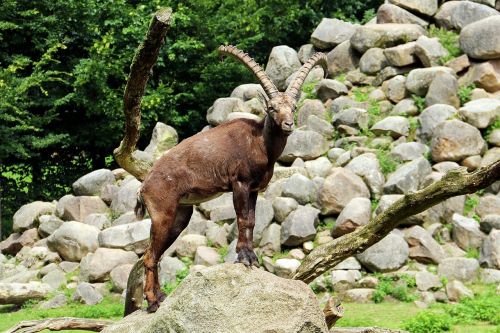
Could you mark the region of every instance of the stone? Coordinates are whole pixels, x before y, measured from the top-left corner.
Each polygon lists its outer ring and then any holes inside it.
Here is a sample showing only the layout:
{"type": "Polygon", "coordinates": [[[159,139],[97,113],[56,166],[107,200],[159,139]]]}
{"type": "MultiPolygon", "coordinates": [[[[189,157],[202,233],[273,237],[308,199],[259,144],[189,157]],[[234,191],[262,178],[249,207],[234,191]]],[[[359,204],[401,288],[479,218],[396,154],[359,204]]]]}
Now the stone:
{"type": "Polygon", "coordinates": [[[20,305],[24,303],[29,300],[34,300],[41,299],[45,298],[50,291],[50,286],[44,283],[32,281],[28,283],[16,283],[18,282],[6,283],[0,282],[0,304],[13,304],[20,305]]]}
{"type": "Polygon", "coordinates": [[[331,284],[334,290],[338,292],[350,289],[355,285],[355,282],[361,278],[360,272],[356,270],[332,270],[330,274],[331,274],[331,284]]]}
{"type": "Polygon", "coordinates": [[[95,305],[101,303],[104,297],[95,289],[93,285],[87,282],[82,282],[78,284],[78,285],[72,297],[74,301],[84,304],[89,305],[95,305]]]}
{"type": "Polygon", "coordinates": [[[176,248],[176,252],[179,257],[187,257],[194,258],[197,248],[201,246],[207,246],[207,239],[205,236],[192,234],[193,235],[186,235],[181,238],[176,248]]]}
{"type": "Polygon", "coordinates": [[[398,6],[388,3],[384,3],[378,8],[377,15],[377,23],[381,24],[384,23],[394,23],[413,24],[417,24],[423,27],[427,27],[429,23],[421,18],[398,6]]]}
{"type": "Polygon", "coordinates": [[[43,215],[39,217],[39,219],[38,234],[43,238],[45,238],[49,236],[63,224],[63,221],[57,217],[53,215],[43,215]]]}
{"type": "Polygon", "coordinates": [[[133,252],[119,249],[99,248],[93,253],[87,254],[82,260],[80,266],[80,280],[90,282],[102,282],[108,280],[110,272],[116,267],[127,264],[135,264],[139,257],[133,252]]]}
{"type": "Polygon", "coordinates": [[[42,309],[50,309],[59,308],[63,306],[67,305],[67,297],[63,294],[61,293],[56,295],[49,300],[40,303],[39,307],[42,309]]]}
{"type": "Polygon", "coordinates": [[[24,247],[29,247],[33,246],[38,239],[38,233],[36,228],[32,228],[23,232],[22,234],[18,233],[13,233],[6,239],[0,243],[0,252],[4,254],[15,255],[24,247]]]}
{"type": "Polygon", "coordinates": [[[47,273],[41,280],[42,283],[45,283],[50,286],[50,290],[53,291],[58,289],[62,286],[66,284],[66,276],[61,270],[57,269],[53,269],[53,270],[47,273]]]}
{"type": "Polygon", "coordinates": [[[296,271],[300,265],[300,261],[296,259],[282,258],[281,259],[277,259],[274,265],[275,274],[279,277],[286,278],[290,278],[296,271]]]}
{"type": "Polygon", "coordinates": [[[210,247],[204,246],[199,246],[196,250],[194,261],[195,266],[196,265],[213,266],[218,264],[221,260],[220,256],[216,249],[210,247]]]}
{"type": "Polygon", "coordinates": [[[496,269],[492,269],[484,268],[485,269],[481,269],[480,276],[481,282],[487,284],[500,283],[500,270],[496,269]]]}
{"type": "MultiPolygon", "coordinates": [[[[358,85],[372,85],[377,86],[374,84],[376,77],[367,75],[363,73],[358,69],[353,69],[355,70],[350,70],[345,76],[346,81],[346,85],[358,85]]],[[[358,102],[361,104],[365,104],[367,102],[358,102]]],[[[382,73],[385,69],[385,67],[382,71],[382,73]]]]}
{"type": "Polygon", "coordinates": [[[170,257],[164,255],[161,260],[159,264],[159,281],[162,286],[167,283],[175,283],[178,273],[187,269],[186,265],[182,261],[175,257],[170,257]]]}
{"type": "Polygon", "coordinates": [[[72,262],[68,261],[63,261],[59,263],[59,268],[63,270],[66,273],[70,273],[74,271],[78,268],[79,268],[79,263],[72,262]]]}
{"type": "Polygon", "coordinates": [[[219,125],[227,120],[229,115],[234,112],[249,112],[242,100],[240,98],[231,97],[227,98],[220,98],[215,101],[212,107],[209,108],[207,112],[207,121],[210,125],[215,126],[219,125]]]}
{"type": "Polygon", "coordinates": [[[387,178],[387,180],[384,186],[384,193],[391,194],[406,194],[418,190],[425,177],[426,176],[431,173],[431,167],[429,162],[424,157],[420,157],[412,161],[406,163],[400,166],[392,173],[387,178]]]}
{"type": "Polygon", "coordinates": [[[409,121],[407,118],[400,116],[389,116],[379,121],[372,126],[371,129],[374,134],[380,136],[385,135],[389,135],[394,138],[398,138],[402,136],[408,136],[409,132],[409,121]]]}
{"type": "Polygon", "coordinates": [[[294,72],[301,68],[301,64],[297,52],[293,49],[288,46],[284,45],[280,45],[272,48],[266,67],[266,73],[272,81],[280,91],[284,91],[286,88],[286,79],[294,72]]]}
{"type": "MultiPolygon", "coordinates": [[[[130,211],[122,214],[111,223],[113,227],[114,226],[126,224],[137,222],[137,219],[134,211],[130,211]]],[[[111,226],[107,226],[103,229],[109,228],[111,226]]],[[[98,227],[98,225],[95,226],[98,227]]]]}
{"type": "MultiPolygon", "coordinates": [[[[102,199],[97,196],[78,196],[66,195],[58,201],[56,208],[56,215],[64,220],[69,221],[74,221],[83,222],[88,215],[95,213],[108,213],[109,209],[102,199]]],[[[134,204],[135,207],[135,201],[134,204]]]]}
{"type": "Polygon", "coordinates": [[[393,102],[398,103],[404,100],[406,96],[406,86],[405,88],[406,77],[402,75],[398,75],[388,80],[383,82],[382,89],[387,98],[393,102]]]}
{"type": "Polygon", "coordinates": [[[480,255],[479,261],[482,266],[493,268],[500,269],[500,230],[492,230],[482,245],[480,255]]]}
{"type": "Polygon", "coordinates": [[[366,225],[370,221],[371,213],[371,201],[367,198],[353,198],[344,208],[339,215],[334,226],[332,230],[332,237],[339,237],[345,234],[349,233],[353,231],[358,227],[366,225]]]}
{"type": "Polygon", "coordinates": [[[336,126],[345,125],[357,128],[368,128],[369,119],[370,117],[368,113],[365,109],[357,108],[348,108],[335,114],[333,118],[333,124],[336,126]]]}
{"type": "Polygon", "coordinates": [[[102,190],[101,189],[100,198],[108,205],[110,205],[115,198],[119,190],[119,186],[112,184],[113,185],[108,185],[104,186],[102,190]]]}
{"type": "Polygon", "coordinates": [[[326,177],[328,174],[330,170],[332,165],[328,158],[323,156],[317,159],[305,162],[305,167],[310,178],[318,177],[326,177]]]}
{"type": "MultiPolygon", "coordinates": [[[[500,160],[500,148],[495,147],[488,150],[484,155],[481,161],[480,166],[482,167],[490,165],[499,160],[500,160]]],[[[493,197],[491,201],[496,201],[498,205],[499,203],[500,205],[500,197],[496,197],[498,198],[493,199],[493,197]]],[[[499,213],[500,215],[500,209],[496,209],[495,208],[494,213],[499,213]]],[[[486,211],[479,215],[486,215],[490,213],[486,211]]],[[[481,199],[480,202],[481,204],[481,199]]]]}
{"type": "Polygon", "coordinates": [[[334,267],[333,269],[336,270],[361,270],[361,266],[357,259],[354,257],[349,257],[347,258],[335,266],[334,267]]]}
{"type": "Polygon", "coordinates": [[[223,222],[232,220],[236,218],[236,213],[234,208],[233,205],[228,205],[224,206],[216,207],[210,211],[210,220],[217,222],[223,222]]]}
{"type": "Polygon", "coordinates": [[[393,4],[413,12],[427,16],[433,16],[438,9],[438,0],[389,0],[389,3],[393,4]]]}
{"type": "Polygon", "coordinates": [[[79,196],[99,196],[104,188],[105,186],[115,184],[115,177],[112,171],[108,169],[99,169],[92,172],[81,177],[75,182],[72,185],[74,193],[79,196]]]}
{"type": "Polygon", "coordinates": [[[456,119],[448,120],[443,122],[436,127],[431,142],[431,153],[433,160],[437,162],[446,161],[459,161],[469,156],[476,155],[480,155],[486,147],[486,143],[482,137],[478,129],[468,124],[456,119]]]}
{"type": "Polygon", "coordinates": [[[315,86],[314,90],[320,100],[324,103],[329,99],[333,100],[342,95],[347,95],[348,91],[347,87],[342,83],[336,80],[330,79],[323,79],[315,86]]]}
{"type": "Polygon", "coordinates": [[[415,54],[420,60],[425,67],[437,66],[441,65],[440,60],[441,59],[449,55],[448,51],[442,46],[438,38],[429,38],[426,36],[422,36],[417,39],[415,46],[415,54]]]}
{"type": "Polygon", "coordinates": [[[354,49],[349,41],[346,41],[340,44],[327,54],[328,73],[330,77],[335,77],[340,74],[347,72],[351,70],[355,70],[358,66],[359,61],[360,57],[359,53],[354,49]]]}
{"type": "Polygon", "coordinates": [[[385,272],[397,270],[405,264],[408,259],[409,253],[409,249],[408,245],[402,236],[395,232],[392,232],[377,243],[373,245],[363,252],[355,256],[360,262],[364,266],[371,271],[376,272],[385,272]]]}
{"type": "Polygon", "coordinates": [[[455,73],[459,73],[471,66],[470,65],[469,59],[466,54],[463,54],[446,62],[445,65],[446,67],[450,67],[455,73]]]}
{"type": "Polygon", "coordinates": [[[313,32],[311,36],[311,42],[316,49],[321,50],[330,50],[344,41],[349,40],[356,30],[356,26],[351,23],[336,19],[327,18],[323,18],[320,23],[313,32]]]}
{"type": "Polygon", "coordinates": [[[313,240],[316,234],[316,226],[319,222],[318,216],[320,212],[318,209],[307,206],[299,206],[296,210],[289,214],[281,226],[281,244],[288,246],[294,246],[299,245],[306,241],[313,240]]]}
{"type": "Polygon", "coordinates": [[[298,205],[297,201],[295,199],[291,198],[282,197],[278,197],[273,200],[272,204],[273,206],[275,219],[279,222],[283,222],[290,213],[296,209],[297,209],[298,205]]]}
{"type": "Polygon", "coordinates": [[[38,226],[38,218],[43,215],[52,214],[55,210],[54,204],[49,202],[36,201],[24,205],[19,208],[16,212],[13,217],[12,227],[14,232],[21,232],[38,226]]]}
{"type": "Polygon", "coordinates": [[[372,48],[367,50],[360,59],[359,65],[360,71],[366,74],[376,74],[382,69],[387,66],[388,63],[385,55],[384,54],[384,50],[380,48],[372,48]]]}
{"type": "Polygon", "coordinates": [[[385,178],[381,170],[379,162],[375,154],[371,153],[367,153],[354,157],[344,168],[353,172],[357,175],[361,177],[368,187],[372,196],[379,197],[382,193],[383,186],[385,182],[385,178]]]}
{"type": "Polygon", "coordinates": [[[482,98],[488,98],[490,97],[487,92],[494,93],[500,90],[500,59],[486,61],[481,63],[473,64],[469,71],[463,76],[460,80],[461,85],[465,86],[472,85],[472,84],[479,88],[483,88],[483,91],[473,90],[471,96],[471,100],[482,98]]]}
{"type": "Polygon", "coordinates": [[[456,77],[452,74],[444,72],[439,72],[432,81],[430,85],[427,93],[425,97],[426,106],[430,106],[436,104],[447,104],[453,106],[457,108],[460,106],[460,100],[458,96],[458,90],[459,86],[456,77]]]}
{"type": "Polygon", "coordinates": [[[104,329],[102,333],[127,332],[142,333],[155,331],[168,332],[178,331],[195,333],[206,332],[217,332],[222,333],[246,330],[251,327],[251,332],[257,332],[324,333],[328,332],[323,313],[319,306],[313,293],[307,285],[300,281],[282,279],[262,270],[249,270],[242,265],[226,264],[204,269],[189,275],[170,297],[166,300],[155,314],[151,315],[139,311],[104,329]],[[192,290],[200,290],[196,294],[192,290]]]}
{"type": "MultiPolygon", "coordinates": [[[[411,71],[412,67],[408,66],[404,67],[399,67],[387,66],[378,73],[374,80],[370,83],[367,83],[375,87],[382,85],[384,81],[388,80],[396,76],[405,74],[411,71]]],[[[380,102],[379,105],[380,106],[383,113],[385,113],[383,108],[382,107],[384,104],[389,106],[393,106],[388,102],[384,103],[380,102]]]]}
{"type": "Polygon", "coordinates": [[[415,54],[415,50],[416,42],[411,42],[409,43],[403,44],[388,48],[384,49],[384,54],[388,62],[391,66],[395,66],[400,67],[407,66],[412,64],[416,62],[415,54]]]}
{"type": "Polygon", "coordinates": [[[314,48],[313,44],[304,44],[299,48],[298,55],[300,61],[303,65],[316,51],[314,48]]]}
{"type": "Polygon", "coordinates": [[[439,9],[434,18],[438,26],[443,27],[449,30],[457,30],[459,31],[466,26],[472,23],[480,21],[483,19],[491,16],[498,15],[498,12],[494,9],[485,5],[480,4],[468,1],[447,1],[439,9]]]}
{"type": "Polygon", "coordinates": [[[333,168],[330,174],[326,179],[318,194],[318,200],[322,210],[322,214],[327,215],[340,213],[344,207],[348,204],[351,199],[358,197],[370,198],[370,194],[366,185],[360,177],[348,169],[340,168],[333,168]]]}
{"type": "Polygon", "coordinates": [[[482,98],[480,99],[474,100],[467,103],[459,109],[459,114],[464,120],[464,121],[477,128],[482,129],[487,127],[494,123],[497,118],[500,118],[500,100],[491,98],[482,98]]]}
{"type": "Polygon", "coordinates": [[[264,255],[271,256],[281,251],[281,226],[275,223],[271,223],[269,227],[264,230],[262,237],[260,241],[259,247],[264,255]]]}
{"type": "Polygon", "coordinates": [[[447,258],[442,260],[438,266],[438,275],[446,277],[448,281],[455,280],[459,280],[463,282],[470,282],[474,281],[477,277],[479,270],[479,264],[476,259],[468,258],[462,258],[455,257],[451,258],[447,258]]]}
{"type": "Polygon", "coordinates": [[[344,302],[363,303],[368,303],[372,302],[373,293],[375,292],[375,289],[365,288],[354,288],[356,289],[352,289],[348,290],[344,293],[342,298],[344,302]]]}
{"type": "Polygon", "coordinates": [[[488,143],[489,143],[493,146],[500,147],[500,129],[494,129],[490,134],[488,138],[488,143]]]}
{"type": "Polygon", "coordinates": [[[438,289],[442,287],[442,284],[438,276],[429,272],[425,271],[420,271],[415,274],[416,285],[418,290],[423,291],[433,290],[438,289]]]}
{"type": "Polygon", "coordinates": [[[58,253],[64,260],[71,261],[79,261],[90,252],[94,252],[99,245],[98,240],[99,229],[79,222],[71,221],[62,224],[53,234],[48,237],[48,245],[49,249],[58,253]]]}
{"type": "MultiPolygon", "coordinates": [[[[207,242],[212,244],[213,246],[218,247],[223,247],[228,245],[227,239],[228,235],[227,224],[222,225],[224,226],[219,226],[219,225],[211,221],[207,221],[207,228],[206,232],[207,242]]],[[[254,229],[254,234],[256,233],[255,227],[254,229]]],[[[254,237],[254,241],[255,243],[255,239],[254,237]]]]}
{"type": "Polygon", "coordinates": [[[312,160],[326,153],[329,147],[325,138],[320,134],[314,131],[297,129],[293,131],[291,135],[288,138],[287,143],[279,159],[280,162],[290,163],[297,158],[300,158],[304,160],[312,160]]]}
{"type": "Polygon", "coordinates": [[[435,104],[428,107],[421,113],[419,117],[419,121],[421,126],[420,130],[420,134],[423,138],[427,140],[431,139],[437,126],[457,114],[457,110],[452,106],[444,104],[435,104]]]}
{"type": "Polygon", "coordinates": [[[496,229],[500,229],[500,214],[491,214],[485,216],[481,218],[480,226],[480,230],[487,234],[489,234],[492,230],[496,229]]]}
{"type": "Polygon", "coordinates": [[[291,258],[299,260],[303,260],[305,257],[305,256],[304,252],[300,249],[292,249],[291,251],[290,249],[289,255],[291,258]]]}
{"type": "MultiPolygon", "coordinates": [[[[111,226],[111,222],[107,214],[101,214],[103,213],[99,214],[91,214],[87,216],[83,222],[84,223],[95,227],[99,229],[100,230],[107,228],[111,226]]],[[[135,221],[135,217],[134,215],[134,219],[135,221]]]]}
{"type": "Polygon", "coordinates": [[[426,31],[421,26],[414,24],[398,24],[394,23],[392,24],[385,24],[367,25],[358,27],[356,31],[351,38],[350,41],[353,47],[357,50],[362,53],[373,47],[386,48],[418,39],[421,35],[426,35],[426,31]]]}
{"type": "Polygon", "coordinates": [[[439,244],[426,230],[419,226],[414,226],[404,231],[404,235],[405,239],[410,247],[409,252],[410,258],[414,259],[420,262],[428,264],[429,263],[439,264],[443,259],[447,257],[445,252],[439,244]]]}
{"type": "Polygon", "coordinates": [[[251,84],[243,84],[236,87],[232,92],[230,96],[234,98],[238,98],[244,101],[248,101],[253,99],[255,98],[259,98],[260,95],[265,95],[265,91],[260,84],[249,83],[251,84]]]}
{"type": "Polygon", "coordinates": [[[144,152],[151,154],[155,159],[161,156],[163,153],[172,148],[178,143],[178,135],[176,131],[173,127],[167,125],[161,122],[157,122],[153,130],[151,138],[149,145],[145,148],[144,152]]]}
{"type": "Polygon", "coordinates": [[[425,96],[431,83],[437,75],[439,73],[446,72],[454,76],[454,73],[452,69],[448,67],[440,66],[435,67],[423,68],[419,68],[411,70],[408,75],[406,82],[406,89],[410,92],[415,94],[419,96],[425,96]]]}
{"type": "Polygon", "coordinates": [[[306,125],[308,119],[311,115],[315,115],[321,118],[326,118],[326,112],[325,108],[323,104],[320,100],[316,99],[305,99],[302,104],[299,108],[297,112],[297,125],[302,126],[306,125]]]}
{"type": "Polygon", "coordinates": [[[457,280],[454,280],[446,284],[446,293],[450,301],[455,302],[459,301],[464,298],[472,298],[474,297],[474,293],[469,289],[461,282],[457,280]]]}
{"type": "Polygon", "coordinates": [[[122,249],[128,251],[133,251],[138,254],[143,254],[148,245],[150,233],[151,223],[150,218],[145,220],[111,227],[100,232],[98,236],[99,246],[109,248],[122,249]]]}
{"type": "Polygon", "coordinates": [[[315,201],[317,194],[316,188],[313,182],[308,178],[300,174],[294,174],[283,184],[282,191],[282,195],[286,197],[290,197],[296,200],[300,204],[306,204],[315,201]]]}
{"type": "Polygon", "coordinates": [[[453,239],[458,246],[464,250],[467,250],[475,248],[476,249],[480,248],[484,238],[484,234],[480,231],[478,223],[474,219],[462,216],[462,215],[455,213],[452,218],[452,223],[453,227],[452,234],[453,239]]]}
{"type": "Polygon", "coordinates": [[[391,151],[391,155],[400,160],[405,162],[414,160],[419,158],[423,156],[429,152],[429,148],[425,145],[421,143],[417,142],[408,142],[406,143],[402,143],[394,147],[391,151]]]}

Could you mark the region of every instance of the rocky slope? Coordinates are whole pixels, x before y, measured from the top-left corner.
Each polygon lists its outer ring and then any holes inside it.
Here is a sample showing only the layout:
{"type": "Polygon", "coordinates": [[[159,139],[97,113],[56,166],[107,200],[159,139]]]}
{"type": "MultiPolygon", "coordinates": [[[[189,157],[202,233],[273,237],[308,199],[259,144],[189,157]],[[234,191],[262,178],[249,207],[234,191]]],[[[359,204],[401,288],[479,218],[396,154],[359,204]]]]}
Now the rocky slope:
{"type": "MultiPolygon", "coordinates": [[[[438,7],[438,0],[416,1],[391,0],[379,8],[376,19],[363,26],[334,19],[324,19],[311,35],[311,44],[304,45],[297,51],[285,45],[273,47],[265,70],[281,90],[285,88],[303,62],[317,49],[328,53],[328,74],[318,67],[311,72],[304,87],[296,119],[298,129],[291,135],[268,188],[258,199],[254,241],[264,269],[281,277],[292,275],[306,254],[315,247],[368,223],[370,216],[380,213],[401,196],[436,181],[451,169],[464,166],[471,170],[498,160],[500,153],[500,17],[493,1],[449,1],[438,7]]],[[[140,182],[122,170],[101,169],[84,176],[73,184],[73,193],[53,202],[35,202],[22,206],[14,216],[14,234],[0,244],[0,303],[20,304],[28,299],[41,299],[65,288],[71,289],[74,300],[87,304],[97,304],[107,292],[122,293],[132,265],[145,250],[148,243],[150,220],[136,221],[132,212],[140,182]]],[[[370,302],[387,296],[377,287],[388,277],[414,289],[414,299],[420,307],[436,301],[453,301],[474,295],[464,283],[500,283],[500,181],[480,193],[450,199],[422,213],[402,221],[401,226],[368,250],[347,260],[311,284],[313,291],[334,293],[347,301],[370,302]]],[[[187,228],[161,261],[161,283],[170,289],[189,272],[235,260],[235,214],[230,193],[198,206],[187,228]]],[[[216,100],[206,114],[210,127],[238,117],[260,119],[265,110],[258,97],[261,87],[255,84],[246,84],[235,88],[229,97],[216,100]]],[[[141,154],[153,160],[178,142],[175,129],[158,122],[148,147],[141,154]]],[[[66,296],[60,294],[40,306],[51,307],[66,303],[66,296]]]]}

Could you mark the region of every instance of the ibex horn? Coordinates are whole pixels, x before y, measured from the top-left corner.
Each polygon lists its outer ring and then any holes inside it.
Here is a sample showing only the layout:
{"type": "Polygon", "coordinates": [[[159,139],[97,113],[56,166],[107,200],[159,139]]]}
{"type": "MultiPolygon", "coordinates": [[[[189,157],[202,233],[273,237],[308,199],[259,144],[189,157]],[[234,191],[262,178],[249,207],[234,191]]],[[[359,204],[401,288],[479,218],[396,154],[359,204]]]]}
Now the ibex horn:
{"type": "Polygon", "coordinates": [[[328,69],[327,62],[327,58],[325,54],[320,52],[317,52],[308,59],[299,70],[297,75],[292,83],[288,87],[285,93],[294,98],[294,100],[298,100],[302,86],[307,76],[314,66],[321,65],[326,73],[328,69]]]}

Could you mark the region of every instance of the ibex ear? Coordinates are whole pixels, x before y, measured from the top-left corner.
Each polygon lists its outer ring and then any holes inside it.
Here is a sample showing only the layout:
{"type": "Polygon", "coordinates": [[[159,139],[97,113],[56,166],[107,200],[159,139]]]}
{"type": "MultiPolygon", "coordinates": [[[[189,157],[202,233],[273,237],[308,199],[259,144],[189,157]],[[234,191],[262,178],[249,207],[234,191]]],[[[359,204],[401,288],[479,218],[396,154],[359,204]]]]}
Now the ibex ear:
{"type": "Polygon", "coordinates": [[[266,113],[268,112],[269,108],[269,99],[266,94],[261,92],[262,91],[258,91],[257,94],[258,94],[258,98],[264,106],[266,113]]]}

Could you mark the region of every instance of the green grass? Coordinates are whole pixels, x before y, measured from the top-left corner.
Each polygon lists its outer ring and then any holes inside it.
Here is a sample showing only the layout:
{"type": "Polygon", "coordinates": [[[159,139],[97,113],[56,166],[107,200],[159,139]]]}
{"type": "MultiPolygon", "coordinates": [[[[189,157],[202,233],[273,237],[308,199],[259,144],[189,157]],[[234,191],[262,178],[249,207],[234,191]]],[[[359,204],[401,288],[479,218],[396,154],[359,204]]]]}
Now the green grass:
{"type": "Polygon", "coordinates": [[[382,174],[387,175],[395,171],[397,167],[400,163],[400,160],[392,156],[388,151],[384,150],[378,150],[376,154],[378,160],[381,168],[382,174]]]}
{"type": "Polygon", "coordinates": [[[272,262],[275,263],[278,259],[289,258],[289,250],[283,250],[285,251],[275,253],[272,258],[272,262]]]}
{"type": "Polygon", "coordinates": [[[419,115],[426,107],[426,104],[425,97],[421,97],[414,94],[411,96],[415,103],[416,108],[417,107],[419,115]]]}
{"type": "Polygon", "coordinates": [[[165,293],[167,295],[171,294],[180,284],[183,280],[189,273],[189,268],[185,268],[176,272],[176,281],[167,283],[162,287],[162,289],[165,293]]]}
{"type": "Polygon", "coordinates": [[[494,123],[487,127],[485,131],[485,135],[484,135],[487,140],[489,140],[491,134],[494,130],[499,129],[500,129],[500,119],[497,119],[494,123]]]}
{"type": "Polygon", "coordinates": [[[414,277],[405,274],[401,274],[396,276],[378,275],[379,283],[372,297],[372,299],[375,303],[379,303],[383,302],[386,296],[391,296],[400,301],[405,302],[411,302],[417,299],[412,290],[416,286],[416,282],[414,277]]]}
{"type": "Polygon", "coordinates": [[[453,31],[448,30],[444,28],[438,28],[433,25],[429,26],[429,36],[438,38],[442,46],[448,51],[449,55],[439,59],[440,64],[443,64],[463,54],[463,52],[460,48],[459,41],[459,34],[453,31]]]}
{"type": "Polygon", "coordinates": [[[460,104],[463,105],[470,101],[471,99],[472,91],[476,88],[475,84],[469,84],[471,85],[463,86],[459,87],[458,91],[457,93],[460,100],[460,104]]]}
{"type": "Polygon", "coordinates": [[[465,202],[464,209],[463,214],[464,212],[464,216],[469,216],[472,214],[474,214],[475,209],[479,203],[479,197],[475,194],[471,194],[473,195],[468,195],[465,202]]]}

